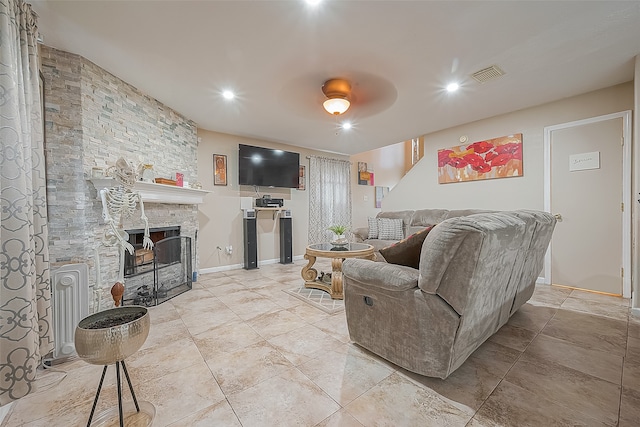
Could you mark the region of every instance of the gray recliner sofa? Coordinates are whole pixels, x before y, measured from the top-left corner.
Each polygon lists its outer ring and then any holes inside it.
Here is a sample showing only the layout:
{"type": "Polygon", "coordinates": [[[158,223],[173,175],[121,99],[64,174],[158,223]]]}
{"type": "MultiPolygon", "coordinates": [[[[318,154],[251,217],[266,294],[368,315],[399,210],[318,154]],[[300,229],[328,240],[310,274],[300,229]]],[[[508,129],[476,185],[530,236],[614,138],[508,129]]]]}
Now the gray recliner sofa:
{"type": "Polygon", "coordinates": [[[349,333],[352,341],[405,369],[420,374],[444,379],[457,369],[483,342],[500,329],[514,312],[532,296],[537,278],[543,267],[544,258],[556,221],[552,215],[544,212],[518,211],[481,213],[447,219],[439,223],[429,232],[422,246],[419,268],[355,259],[346,259],[342,267],[345,293],[345,307],[349,333]]]}
{"type": "MultiPolygon", "coordinates": [[[[472,214],[490,212],[486,210],[471,209],[463,210],[431,209],[423,209],[419,210],[382,211],[377,214],[375,218],[400,219],[403,221],[403,239],[427,227],[441,222],[447,219],[462,216],[467,216],[472,214]]],[[[369,227],[361,227],[352,231],[355,242],[361,242],[372,245],[375,251],[375,261],[386,261],[379,253],[380,249],[387,247],[399,241],[397,240],[383,240],[376,238],[369,239],[369,227]]]]}

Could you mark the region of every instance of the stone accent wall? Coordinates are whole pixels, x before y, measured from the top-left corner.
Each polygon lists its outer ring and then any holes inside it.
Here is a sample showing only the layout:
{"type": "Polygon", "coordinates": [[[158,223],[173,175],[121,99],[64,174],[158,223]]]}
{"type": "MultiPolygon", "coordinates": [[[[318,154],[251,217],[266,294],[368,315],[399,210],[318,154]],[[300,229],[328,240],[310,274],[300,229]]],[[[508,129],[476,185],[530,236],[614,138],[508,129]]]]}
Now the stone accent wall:
{"type": "MultiPolygon", "coordinates": [[[[109,289],[115,281],[120,266],[116,248],[110,248],[99,245],[106,228],[101,216],[102,206],[96,190],[89,180],[93,166],[104,168],[114,165],[119,156],[136,165],[141,163],[152,164],[156,176],[170,178],[177,172],[183,173],[185,181],[195,182],[197,177],[197,128],[194,122],[184,117],[84,58],[80,56],[41,45],[41,67],[45,83],[45,144],[47,168],[47,189],[49,220],[49,244],[52,269],[71,263],[84,262],[89,265],[90,287],[96,285],[96,248],[99,254],[102,283],[97,288],[103,288],[103,306],[111,304],[109,289]]],[[[151,227],[181,226],[181,233],[192,238],[193,269],[197,271],[197,250],[196,246],[198,225],[196,205],[185,205],[149,203],[144,206],[151,227]]],[[[124,229],[143,228],[138,211],[135,217],[125,220],[124,229]]]]}

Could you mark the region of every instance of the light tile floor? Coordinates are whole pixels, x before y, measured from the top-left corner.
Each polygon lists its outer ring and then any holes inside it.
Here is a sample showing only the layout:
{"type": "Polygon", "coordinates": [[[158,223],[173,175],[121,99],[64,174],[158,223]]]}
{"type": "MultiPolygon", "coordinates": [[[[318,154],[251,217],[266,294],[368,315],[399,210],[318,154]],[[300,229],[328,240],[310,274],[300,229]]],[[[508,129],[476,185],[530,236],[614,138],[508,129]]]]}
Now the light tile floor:
{"type": "MultiPolygon", "coordinates": [[[[325,426],[470,426],[474,427],[578,425],[591,426],[640,426],[640,319],[629,315],[629,300],[556,287],[538,286],[532,299],[517,312],[503,328],[480,347],[457,371],[444,381],[407,372],[350,342],[344,312],[329,315],[282,291],[300,286],[302,261],[287,265],[267,265],[252,271],[238,270],[200,276],[193,290],[150,310],[152,326],[144,347],[126,361],[139,398],[154,403],[158,412],[153,426],[325,426]]],[[[77,360],[55,367],[67,371],[67,377],[55,387],[31,395],[16,402],[1,426],[85,426],[102,368],[77,360]]],[[[113,406],[116,400],[114,370],[110,369],[97,411],[113,406]]]]}

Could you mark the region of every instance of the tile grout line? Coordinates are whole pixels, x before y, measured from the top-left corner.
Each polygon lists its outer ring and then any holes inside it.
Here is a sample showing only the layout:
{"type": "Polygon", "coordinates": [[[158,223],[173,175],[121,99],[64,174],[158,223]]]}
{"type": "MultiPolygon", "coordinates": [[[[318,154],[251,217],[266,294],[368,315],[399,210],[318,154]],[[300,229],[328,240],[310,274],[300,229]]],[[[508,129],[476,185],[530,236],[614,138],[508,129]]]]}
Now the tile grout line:
{"type": "Polygon", "coordinates": [[[483,401],[473,415],[469,421],[466,425],[467,427],[475,417],[493,394],[498,387],[502,384],[506,377],[513,368],[522,357],[533,341],[540,335],[541,335],[543,330],[556,315],[560,307],[557,307],[555,312],[536,334],[533,338],[527,345],[523,351],[518,356],[511,366],[504,374],[500,379],[500,380],[483,401]]]}

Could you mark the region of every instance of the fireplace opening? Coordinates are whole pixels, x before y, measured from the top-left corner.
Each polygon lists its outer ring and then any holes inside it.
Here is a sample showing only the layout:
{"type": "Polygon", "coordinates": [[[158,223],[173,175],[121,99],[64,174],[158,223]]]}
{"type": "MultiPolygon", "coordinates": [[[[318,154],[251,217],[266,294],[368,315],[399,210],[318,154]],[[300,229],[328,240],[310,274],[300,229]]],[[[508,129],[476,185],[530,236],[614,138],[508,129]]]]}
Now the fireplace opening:
{"type": "Polygon", "coordinates": [[[143,248],[144,230],[126,230],[129,235],[129,241],[134,247],[134,255],[125,252],[125,292],[123,298],[123,305],[132,305],[152,306],[157,305],[192,288],[192,271],[191,238],[180,234],[180,227],[150,228],[150,237],[155,246],[149,250],[143,248]]]}
{"type": "MultiPolygon", "coordinates": [[[[124,276],[125,278],[153,271],[154,267],[155,252],[154,249],[143,249],[144,229],[136,229],[134,230],[125,230],[129,235],[129,242],[134,248],[134,256],[125,251],[125,265],[124,276]]],[[[150,228],[150,238],[155,247],[158,242],[169,237],[180,236],[180,226],[150,228]]],[[[179,247],[175,246],[172,248],[167,248],[158,254],[160,267],[166,266],[179,261],[180,256],[179,247]]]]}

